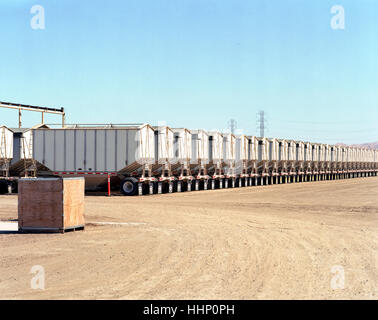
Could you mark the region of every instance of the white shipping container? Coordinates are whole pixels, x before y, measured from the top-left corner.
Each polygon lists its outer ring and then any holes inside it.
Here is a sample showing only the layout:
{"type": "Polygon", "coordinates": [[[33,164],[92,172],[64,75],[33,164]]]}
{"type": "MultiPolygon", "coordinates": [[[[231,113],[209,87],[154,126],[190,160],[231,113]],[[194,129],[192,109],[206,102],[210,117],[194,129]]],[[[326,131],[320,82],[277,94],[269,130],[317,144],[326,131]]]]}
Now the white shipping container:
{"type": "Polygon", "coordinates": [[[155,142],[157,150],[156,159],[159,164],[163,164],[169,162],[169,163],[173,163],[175,159],[174,154],[174,132],[169,127],[165,126],[159,126],[157,129],[155,142]]]}
{"type": "Polygon", "coordinates": [[[296,142],[291,140],[292,141],[288,141],[288,160],[291,161],[296,161],[296,142]]]}
{"type": "Polygon", "coordinates": [[[191,160],[192,156],[192,135],[191,133],[188,129],[182,128],[178,129],[173,129],[175,136],[175,152],[176,162],[182,163],[183,162],[187,162],[191,160]]]}
{"type": "Polygon", "coordinates": [[[149,125],[145,124],[141,126],[140,125],[139,129],[136,134],[136,140],[139,144],[139,148],[137,148],[136,159],[137,162],[141,164],[150,164],[154,162],[155,145],[154,142],[154,132],[153,128],[149,125]]]}
{"type": "Polygon", "coordinates": [[[193,130],[191,131],[192,135],[192,153],[191,164],[195,165],[201,163],[206,165],[209,161],[209,136],[207,132],[203,130],[193,130]]]}
{"type": "Polygon", "coordinates": [[[304,161],[308,162],[312,161],[312,147],[311,143],[307,142],[305,142],[304,145],[304,161]]]}
{"type": "Polygon", "coordinates": [[[210,140],[209,147],[209,156],[210,154],[209,160],[214,162],[218,162],[222,161],[223,157],[223,136],[221,133],[217,132],[210,132],[209,135],[209,142],[210,140]]]}
{"type": "Polygon", "coordinates": [[[312,143],[314,144],[311,144],[312,148],[312,161],[314,162],[318,162],[320,160],[319,155],[319,146],[320,145],[312,143]]]}
{"type": "Polygon", "coordinates": [[[279,143],[277,139],[273,138],[274,139],[268,139],[267,141],[269,145],[269,161],[278,161],[279,159],[279,143]]]}
{"type": "Polygon", "coordinates": [[[328,162],[332,161],[332,146],[331,146],[327,144],[325,147],[325,161],[328,162]]]}
{"type": "Polygon", "coordinates": [[[258,158],[259,162],[264,161],[269,161],[269,142],[267,138],[259,138],[259,154],[258,158]]]}
{"type": "Polygon", "coordinates": [[[305,159],[305,158],[304,152],[305,146],[304,142],[297,142],[296,145],[296,161],[304,161],[305,159]]]}
{"type": "Polygon", "coordinates": [[[322,162],[327,161],[325,160],[326,158],[326,146],[324,144],[320,144],[319,147],[319,161],[322,162]]]}
{"type": "Polygon", "coordinates": [[[249,141],[248,137],[244,135],[241,135],[236,137],[236,161],[244,161],[248,160],[248,155],[249,141]]]}
{"type": "Polygon", "coordinates": [[[289,143],[285,140],[283,140],[279,142],[279,161],[288,161],[289,159],[289,143]]]}
{"type": "Polygon", "coordinates": [[[236,136],[230,133],[228,134],[224,134],[223,137],[223,161],[227,163],[231,162],[236,160],[236,136]]]}
{"type": "Polygon", "coordinates": [[[249,155],[249,160],[252,161],[257,161],[258,159],[259,142],[257,137],[255,136],[250,136],[249,139],[248,143],[249,145],[248,149],[249,155]]]}
{"type": "Polygon", "coordinates": [[[332,161],[339,163],[343,161],[343,148],[340,146],[333,146],[332,159],[332,161]]]}
{"type": "Polygon", "coordinates": [[[42,164],[52,171],[63,172],[63,171],[92,172],[115,172],[120,171],[128,173],[138,170],[144,165],[153,164],[155,161],[155,132],[153,128],[147,124],[140,126],[87,127],[56,129],[32,129],[33,144],[33,159],[42,164]]]}

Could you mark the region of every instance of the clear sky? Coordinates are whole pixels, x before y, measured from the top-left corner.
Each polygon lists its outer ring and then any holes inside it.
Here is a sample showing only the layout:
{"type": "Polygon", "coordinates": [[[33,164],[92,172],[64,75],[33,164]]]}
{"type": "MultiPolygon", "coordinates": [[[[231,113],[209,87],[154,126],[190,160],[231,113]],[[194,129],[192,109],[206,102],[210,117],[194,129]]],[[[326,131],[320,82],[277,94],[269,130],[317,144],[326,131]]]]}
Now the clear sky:
{"type": "MultiPolygon", "coordinates": [[[[378,1],[370,0],[160,0],[0,0],[0,101],[6,101],[54,107],[66,107],[68,123],[133,123],[147,122],[154,125],[163,120],[173,127],[214,129],[225,130],[229,118],[235,118],[238,128],[249,134],[257,134],[256,113],[262,109],[269,115],[267,136],[299,139],[328,143],[358,143],[378,141],[378,1]],[[45,8],[45,30],[32,30],[30,23],[33,16],[29,10],[37,3],[45,8]],[[335,5],[342,5],[345,10],[345,30],[332,30],[330,22],[333,16],[330,8],[335,5]]],[[[0,109],[0,125],[17,126],[17,111],[0,109]]],[[[40,116],[25,112],[23,118],[25,126],[37,123],[40,116]]],[[[49,116],[47,122],[60,122],[59,118],[49,116]]]]}

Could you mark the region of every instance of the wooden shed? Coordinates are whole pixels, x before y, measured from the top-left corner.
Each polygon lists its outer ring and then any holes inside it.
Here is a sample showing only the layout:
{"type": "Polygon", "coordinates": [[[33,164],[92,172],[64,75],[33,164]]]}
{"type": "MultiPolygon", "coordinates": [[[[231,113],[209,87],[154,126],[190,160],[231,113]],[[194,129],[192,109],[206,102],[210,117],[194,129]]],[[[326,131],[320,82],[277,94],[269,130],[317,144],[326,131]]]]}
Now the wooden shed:
{"type": "Polygon", "coordinates": [[[85,185],[84,178],[24,178],[19,180],[18,211],[18,215],[19,231],[58,232],[63,232],[71,229],[84,229],[85,222],[84,217],[84,191],[85,185]]]}

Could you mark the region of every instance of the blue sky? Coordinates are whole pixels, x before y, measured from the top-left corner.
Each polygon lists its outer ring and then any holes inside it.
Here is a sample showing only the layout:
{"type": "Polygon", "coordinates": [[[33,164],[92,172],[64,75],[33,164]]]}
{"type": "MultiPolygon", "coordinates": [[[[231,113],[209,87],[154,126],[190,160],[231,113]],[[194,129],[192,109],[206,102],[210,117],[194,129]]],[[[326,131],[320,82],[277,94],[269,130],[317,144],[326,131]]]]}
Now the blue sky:
{"type": "MultiPolygon", "coordinates": [[[[87,0],[1,0],[0,5],[0,101],[6,101],[54,107],[66,107],[68,123],[122,123],[147,122],[153,124],[163,121],[173,127],[214,129],[225,130],[229,118],[235,118],[238,128],[249,134],[257,134],[256,113],[262,109],[268,113],[268,136],[331,143],[358,143],[378,141],[378,2],[374,0],[349,1],[343,0],[227,0],[115,0],[111,1],[87,0]],[[34,30],[30,27],[31,7],[38,4],[45,8],[46,30],[34,30]],[[332,15],[330,11],[333,5],[342,5],[345,10],[345,30],[333,30],[330,26],[332,15]]],[[[0,123],[10,126],[17,126],[17,111],[0,109],[0,123]]],[[[24,112],[23,122],[26,127],[39,121],[39,115],[24,112]]],[[[48,116],[46,122],[57,123],[60,118],[48,116]]]]}

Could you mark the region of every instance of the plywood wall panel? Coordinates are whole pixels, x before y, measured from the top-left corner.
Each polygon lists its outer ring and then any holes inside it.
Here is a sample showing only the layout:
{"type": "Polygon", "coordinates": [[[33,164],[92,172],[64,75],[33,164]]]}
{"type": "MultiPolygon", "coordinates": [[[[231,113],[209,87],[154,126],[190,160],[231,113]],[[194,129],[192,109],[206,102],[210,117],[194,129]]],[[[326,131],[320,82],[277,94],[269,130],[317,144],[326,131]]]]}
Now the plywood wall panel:
{"type": "Polygon", "coordinates": [[[60,231],[81,226],[84,226],[84,185],[85,183],[83,178],[73,178],[67,179],[57,178],[51,179],[21,179],[19,183],[19,200],[18,198],[19,227],[21,230],[36,229],[50,229],[60,231]]]}

